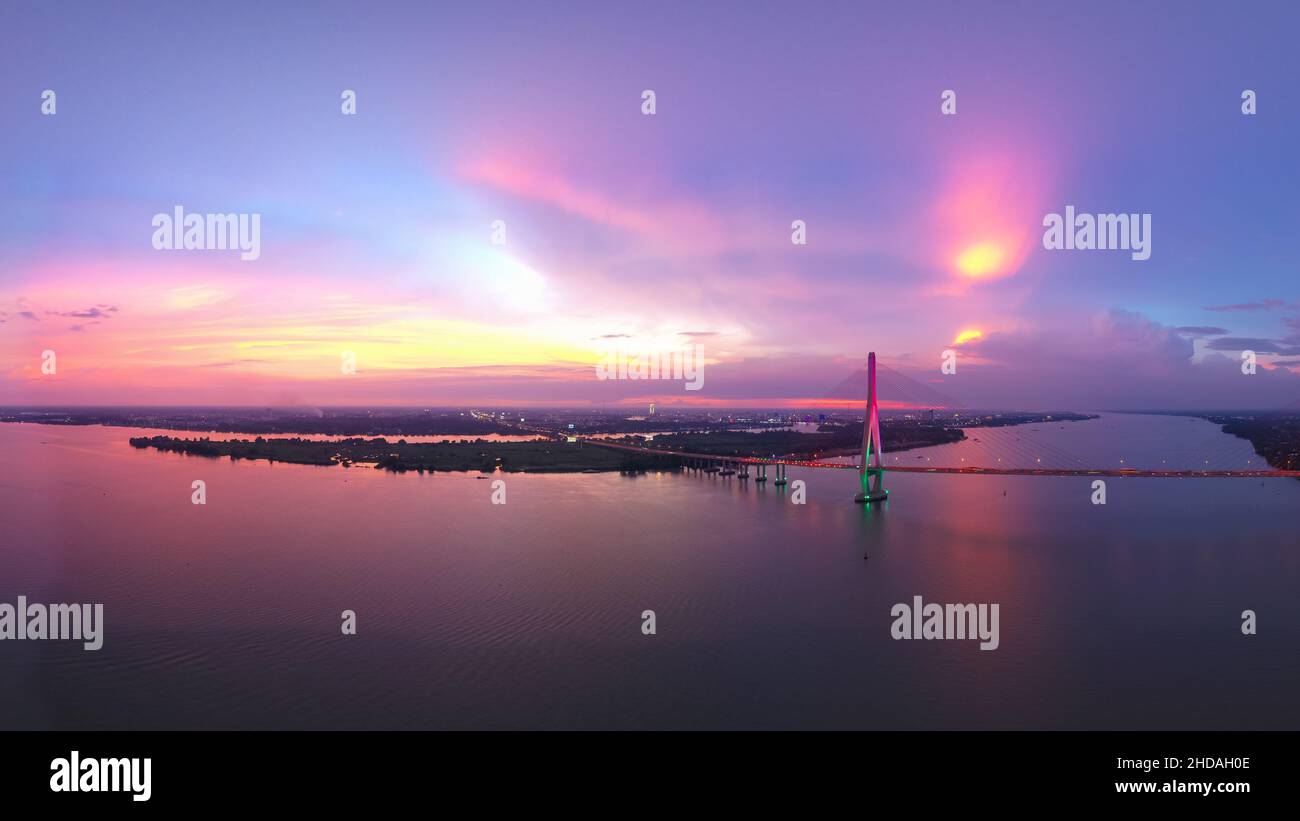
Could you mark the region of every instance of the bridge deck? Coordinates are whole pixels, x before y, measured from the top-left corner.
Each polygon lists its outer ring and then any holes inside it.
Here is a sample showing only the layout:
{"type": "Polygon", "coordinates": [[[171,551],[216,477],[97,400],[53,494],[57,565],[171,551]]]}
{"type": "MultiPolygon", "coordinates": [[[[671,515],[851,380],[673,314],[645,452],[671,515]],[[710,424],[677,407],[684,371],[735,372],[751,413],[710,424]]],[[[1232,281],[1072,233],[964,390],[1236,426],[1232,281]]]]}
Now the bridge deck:
{"type": "MultiPolygon", "coordinates": [[[[935,467],[883,465],[885,472],[1004,476],[1112,477],[1145,478],[1300,478],[1300,470],[1162,470],[1087,468],[1064,469],[1044,468],[935,467]]],[[[594,439],[582,438],[583,443],[629,452],[691,459],[761,465],[781,465],[825,469],[860,470],[860,465],[854,464],[792,459],[767,459],[759,457],[729,456],[627,446],[594,439]]]]}

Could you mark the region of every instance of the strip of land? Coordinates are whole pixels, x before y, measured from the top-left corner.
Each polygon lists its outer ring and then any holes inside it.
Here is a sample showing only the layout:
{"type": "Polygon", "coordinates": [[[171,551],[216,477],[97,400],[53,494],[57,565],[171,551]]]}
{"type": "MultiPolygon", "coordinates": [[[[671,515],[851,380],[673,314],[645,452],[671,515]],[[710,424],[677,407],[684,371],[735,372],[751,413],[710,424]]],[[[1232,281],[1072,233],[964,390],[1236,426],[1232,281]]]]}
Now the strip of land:
{"type": "MultiPolygon", "coordinates": [[[[478,471],[488,473],[498,470],[506,472],[639,472],[677,469],[677,460],[660,454],[627,452],[593,444],[555,440],[528,442],[475,441],[419,443],[381,438],[323,441],[298,438],[271,438],[239,439],[183,438],[160,435],[130,438],[131,446],[200,457],[251,460],[322,466],[364,465],[396,472],[478,471]]],[[[774,452],[784,456],[831,455],[825,448],[833,443],[849,444],[833,434],[761,433],[692,434],[689,447],[672,447],[683,452],[771,457],[774,452]],[[804,443],[801,439],[824,440],[804,443]],[[709,442],[715,435],[720,441],[709,442]]],[[[931,428],[929,436],[896,440],[894,450],[960,440],[963,433],[958,429],[931,428]]],[[[629,444],[641,437],[607,441],[629,444]]],[[[658,437],[653,447],[661,447],[658,437]]]]}
{"type": "Polygon", "coordinates": [[[1252,416],[1236,416],[1214,415],[1206,417],[1212,422],[1221,425],[1223,432],[1245,439],[1251,443],[1256,453],[1265,458],[1269,465],[1280,470],[1291,470],[1300,469],[1300,415],[1277,413],[1252,416]]]}
{"type": "MultiPolygon", "coordinates": [[[[365,465],[397,472],[479,471],[532,472],[639,472],[678,469],[678,460],[663,454],[623,451],[570,440],[568,433],[528,429],[549,438],[523,442],[490,441],[481,439],[426,443],[380,437],[321,441],[296,437],[242,439],[183,438],[163,435],[130,438],[131,446],[202,457],[259,460],[321,466],[365,465]]],[[[821,458],[856,453],[861,448],[861,424],[828,426],[825,430],[809,433],[785,430],[751,432],[717,431],[661,434],[650,440],[655,450],[724,456],[771,458],[821,458]]],[[[966,436],[960,428],[900,419],[882,422],[883,447],[887,453],[959,441],[966,436]]],[[[1048,417],[1032,414],[990,417],[990,424],[1010,424],[1089,417],[1065,414],[1048,417]]],[[[631,434],[606,442],[632,446],[646,445],[645,436],[631,434]]],[[[505,430],[516,433],[522,429],[512,425],[505,430]]]]}
{"type": "Polygon", "coordinates": [[[520,472],[644,471],[657,466],[667,467],[666,460],[630,454],[575,442],[549,441],[524,442],[474,441],[419,443],[381,438],[320,441],[297,438],[268,438],[217,440],[207,438],[189,439],[165,436],[131,437],[131,446],[202,457],[259,460],[321,466],[366,465],[397,472],[477,471],[487,473],[497,471],[520,472]]]}
{"type": "MultiPolygon", "coordinates": [[[[851,423],[824,424],[814,433],[783,430],[753,432],[723,431],[667,433],[655,436],[649,443],[654,449],[713,455],[767,458],[792,457],[815,459],[857,454],[861,451],[863,433],[861,420],[851,423]]],[[[881,421],[882,449],[886,454],[961,441],[966,438],[962,427],[998,427],[1032,423],[1078,421],[1096,418],[1095,415],[1064,413],[1045,414],[1033,413],[998,413],[963,421],[962,426],[948,425],[930,418],[888,418],[881,421]]],[[[643,437],[629,436],[615,441],[621,444],[636,444],[645,441],[643,437]]]]}

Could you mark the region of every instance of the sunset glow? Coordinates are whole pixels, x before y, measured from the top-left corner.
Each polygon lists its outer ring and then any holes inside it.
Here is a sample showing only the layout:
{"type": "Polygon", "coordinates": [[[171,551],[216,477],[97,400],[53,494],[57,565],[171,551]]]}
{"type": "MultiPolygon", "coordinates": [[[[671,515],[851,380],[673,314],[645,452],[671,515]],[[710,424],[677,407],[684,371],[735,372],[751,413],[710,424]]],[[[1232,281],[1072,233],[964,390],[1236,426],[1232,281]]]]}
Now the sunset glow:
{"type": "MultiPolygon", "coordinates": [[[[120,67],[34,41],[0,82],[11,100],[47,86],[54,66],[78,89],[55,116],[8,120],[0,241],[0,402],[449,403],[503,400],[605,405],[653,396],[663,403],[817,402],[873,349],[892,367],[927,379],[935,350],[979,341],[981,379],[964,381],[965,400],[999,403],[1074,392],[1092,402],[1089,379],[1166,404],[1156,387],[1174,385],[1193,403],[1202,395],[1248,396],[1211,389],[1245,347],[1261,354],[1258,406],[1284,405],[1300,396],[1289,245],[1252,245],[1248,260],[1205,246],[1206,225],[1219,236],[1287,237],[1286,209],[1271,201],[1294,128],[1276,119],[1251,140],[1249,175],[1217,166],[1197,172],[1206,190],[1258,187],[1264,199],[1247,211],[1214,197],[1188,197],[1186,163],[1172,153],[1127,148],[1112,136],[1164,123],[1116,105],[1114,88],[1127,78],[1093,48],[1063,36],[1043,48],[1088,68],[1064,111],[1054,79],[1025,74],[1003,87],[1004,70],[957,42],[933,44],[951,75],[972,77],[957,116],[941,115],[935,77],[903,75],[846,108],[842,96],[818,93],[736,115],[743,88],[762,86],[778,70],[814,88],[836,88],[842,77],[890,76],[899,63],[892,49],[821,52],[809,38],[792,45],[780,24],[720,40],[720,54],[772,50],[772,67],[739,60],[724,83],[700,50],[666,63],[654,37],[618,39],[611,71],[593,73],[589,43],[538,12],[504,21],[474,47],[485,71],[455,76],[374,61],[331,63],[304,46],[287,48],[284,75],[269,85],[256,65],[225,66],[226,41],[198,44],[186,59],[222,70],[195,76],[191,90],[169,102],[171,130],[159,134],[153,94],[121,95],[140,80],[120,67]],[[1133,209],[1156,213],[1154,254],[1146,263],[1104,252],[1052,252],[1042,246],[1043,217],[1071,203],[1096,211],[1133,209]],[[661,382],[634,392],[596,381],[591,363],[601,342],[618,339],[661,348],[700,343],[710,372],[704,397],[661,382]],[[183,207],[187,213],[259,213],[260,255],[150,247],[152,217],[183,207]],[[259,114],[236,128],[215,127],[211,101],[227,99],[232,82],[248,90],[240,105],[259,114]],[[1058,350],[1083,359],[1074,372],[1027,373],[1058,350]],[[332,98],[366,80],[357,116],[342,116],[332,98]],[[1110,173],[1115,164],[1141,163],[1142,185],[1110,173]],[[1113,375],[1112,360],[1145,363],[1152,373],[1113,375]],[[653,81],[661,108],[642,115],[640,94],[653,81]],[[971,316],[997,326],[996,345],[969,324],[971,316]],[[57,376],[39,370],[44,350],[58,353],[57,376]],[[1222,297],[1225,271],[1245,288],[1239,296],[1222,297]],[[355,375],[338,370],[342,351],[357,355],[355,375]],[[1087,113],[1086,133],[1070,124],[1087,113]]],[[[1206,132],[1175,132],[1190,157],[1237,141],[1241,123],[1216,121],[1206,132]]],[[[1164,45],[1169,71],[1203,72],[1196,50],[1164,45]]],[[[425,55],[431,45],[400,32],[391,47],[425,55]]],[[[1205,104],[1189,81],[1167,105],[1205,104]]],[[[975,16],[971,23],[997,40],[1006,27],[975,16]]],[[[457,52],[465,43],[439,36],[438,45],[457,52]]],[[[878,36],[899,35],[885,14],[878,36]]],[[[654,33],[666,24],[652,15],[641,23],[654,33]]]]}
{"type": "Polygon", "coordinates": [[[955,263],[959,271],[968,277],[977,278],[996,272],[1004,265],[1006,254],[1005,249],[996,242],[981,242],[969,247],[958,256],[955,263]]]}

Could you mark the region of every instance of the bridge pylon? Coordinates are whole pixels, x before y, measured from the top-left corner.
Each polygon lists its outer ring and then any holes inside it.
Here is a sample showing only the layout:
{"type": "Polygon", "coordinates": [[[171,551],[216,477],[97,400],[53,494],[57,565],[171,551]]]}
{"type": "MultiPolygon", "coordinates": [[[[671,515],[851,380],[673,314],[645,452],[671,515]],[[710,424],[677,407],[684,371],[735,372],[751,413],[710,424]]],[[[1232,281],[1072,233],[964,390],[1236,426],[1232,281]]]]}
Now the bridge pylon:
{"type": "Polygon", "coordinates": [[[854,502],[865,503],[882,502],[888,500],[888,492],[883,486],[883,466],[876,383],[876,354],[870,351],[868,361],[868,394],[864,424],[860,474],[861,491],[855,498],[854,502]]]}

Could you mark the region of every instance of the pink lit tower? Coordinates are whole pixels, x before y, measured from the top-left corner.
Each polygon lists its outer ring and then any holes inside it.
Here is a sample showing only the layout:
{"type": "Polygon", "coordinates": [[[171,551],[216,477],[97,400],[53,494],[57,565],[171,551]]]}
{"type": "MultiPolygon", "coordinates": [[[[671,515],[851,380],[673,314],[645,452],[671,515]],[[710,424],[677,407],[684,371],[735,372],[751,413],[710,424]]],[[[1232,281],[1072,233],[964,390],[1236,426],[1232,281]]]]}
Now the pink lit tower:
{"type": "Polygon", "coordinates": [[[888,491],[883,488],[883,467],[877,400],[876,375],[876,354],[871,352],[868,359],[868,394],[864,424],[862,454],[860,470],[861,491],[855,498],[855,502],[864,503],[882,502],[888,499],[888,491]]]}

